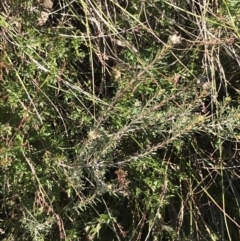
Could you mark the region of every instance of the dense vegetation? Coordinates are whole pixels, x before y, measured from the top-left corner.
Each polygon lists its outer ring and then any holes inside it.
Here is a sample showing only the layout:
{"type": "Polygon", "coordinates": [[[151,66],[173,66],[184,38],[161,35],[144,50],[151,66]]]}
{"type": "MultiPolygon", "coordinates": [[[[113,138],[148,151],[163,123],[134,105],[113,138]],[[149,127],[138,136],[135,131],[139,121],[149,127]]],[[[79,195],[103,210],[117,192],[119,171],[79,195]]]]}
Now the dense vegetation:
{"type": "Polygon", "coordinates": [[[240,5],[238,1],[228,0],[189,1],[183,0],[130,0],[57,0],[53,2],[53,8],[46,10],[37,1],[25,0],[0,0],[0,162],[0,239],[5,241],[20,240],[49,240],[158,241],[231,241],[240,240],[240,188],[239,173],[240,111],[239,105],[240,77],[240,5]]]}

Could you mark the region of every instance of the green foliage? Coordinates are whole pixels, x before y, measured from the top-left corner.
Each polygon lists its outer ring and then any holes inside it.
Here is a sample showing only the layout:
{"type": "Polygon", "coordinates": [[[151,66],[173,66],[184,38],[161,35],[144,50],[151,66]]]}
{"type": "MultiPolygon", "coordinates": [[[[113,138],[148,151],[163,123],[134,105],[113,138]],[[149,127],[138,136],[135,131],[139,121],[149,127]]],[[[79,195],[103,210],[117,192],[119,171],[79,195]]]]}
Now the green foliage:
{"type": "Polygon", "coordinates": [[[0,4],[0,139],[0,176],[2,181],[0,190],[0,234],[1,240],[134,240],[173,240],[238,240],[240,223],[239,208],[239,124],[240,115],[239,102],[239,60],[238,3],[233,1],[211,1],[203,4],[196,1],[99,1],[55,1],[47,22],[40,27],[37,23],[42,10],[37,2],[26,0],[20,5],[12,1],[0,4]]]}

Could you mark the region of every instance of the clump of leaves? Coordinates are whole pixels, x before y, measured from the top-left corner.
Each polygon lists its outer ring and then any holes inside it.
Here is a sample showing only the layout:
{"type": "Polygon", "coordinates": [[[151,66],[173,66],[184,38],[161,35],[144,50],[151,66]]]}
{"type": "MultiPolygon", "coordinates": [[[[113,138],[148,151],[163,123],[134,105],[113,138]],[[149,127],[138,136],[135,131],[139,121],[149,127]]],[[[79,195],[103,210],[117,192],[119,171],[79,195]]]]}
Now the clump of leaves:
{"type": "Polygon", "coordinates": [[[33,6],[25,0],[23,16],[9,0],[9,9],[1,2],[1,18],[0,101],[0,130],[1,145],[0,149],[1,187],[1,222],[0,231],[2,240],[50,240],[54,239],[65,240],[203,240],[237,240],[239,227],[238,176],[239,110],[237,103],[238,85],[238,31],[235,23],[238,13],[232,3],[216,1],[202,4],[193,1],[174,3],[166,1],[152,3],[133,1],[98,2],[86,1],[54,3],[53,9],[45,25],[38,27],[33,6]],[[15,25],[22,20],[23,25],[15,25]]]}

